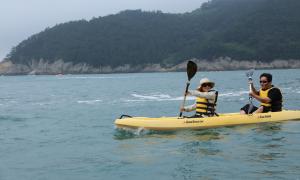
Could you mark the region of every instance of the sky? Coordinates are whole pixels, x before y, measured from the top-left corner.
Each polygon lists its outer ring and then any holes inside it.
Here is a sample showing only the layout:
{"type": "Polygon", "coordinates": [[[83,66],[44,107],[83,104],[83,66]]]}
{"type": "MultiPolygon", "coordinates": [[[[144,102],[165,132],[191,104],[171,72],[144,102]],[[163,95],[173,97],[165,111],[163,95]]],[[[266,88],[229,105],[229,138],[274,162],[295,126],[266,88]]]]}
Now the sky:
{"type": "Polygon", "coordinates": [[[95,17],[104,16],[117,13],[124,10],[133,9],[141,9],[147,11],[160,10],[166,13],[179,13],[190,12],[200,7],[203,2],[207,2],[209,0],[0,0],[1,4],[0,9],[0,61],[10,52],[11,48],[18,45],[22,41],[34,34],[38,33],[48,27],[52,27],[58,24],[74,20],[80,20],[82,19],[89,20],[95,17]]]}

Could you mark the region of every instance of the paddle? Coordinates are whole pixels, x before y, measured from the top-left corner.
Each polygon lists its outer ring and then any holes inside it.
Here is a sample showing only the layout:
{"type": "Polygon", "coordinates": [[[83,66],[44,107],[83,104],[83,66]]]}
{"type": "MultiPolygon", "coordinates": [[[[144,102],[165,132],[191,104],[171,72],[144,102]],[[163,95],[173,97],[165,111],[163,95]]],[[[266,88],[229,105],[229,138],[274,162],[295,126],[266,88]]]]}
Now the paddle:
{"type": "MultiPolygon", "coordinates": [[[[253,108],[253,102],[252,104],[253,97],[249,95],[249,106],[247,114],[251,114],[250,113],[253,108]]],[[[250,69],[247,73],[246,71],[246,75],[248,78],[248,82],[252,81],[252,77],[254,72],[254,69],[250,69]]],[[[252,90],[251,84],[250,83],[249,86],[249,94],[252,90]]]]}
{"type": "MultiPolygon", "coordinates": [[[[188,91],[189,86],[190,84],[190,80],[193,78],[197,71],[197,67],[196,63],[195,63],[192,61],[188,61],[187,66],[187,72],[188,80],[186,84],[186,87],[184,95],[184,99],[181,107],[185,107],[184,106],[186,99],[186,94],[188,91]]],[[[182,115],[182,111],[180,111],[179,117],[183,116],[182,115]]]]}

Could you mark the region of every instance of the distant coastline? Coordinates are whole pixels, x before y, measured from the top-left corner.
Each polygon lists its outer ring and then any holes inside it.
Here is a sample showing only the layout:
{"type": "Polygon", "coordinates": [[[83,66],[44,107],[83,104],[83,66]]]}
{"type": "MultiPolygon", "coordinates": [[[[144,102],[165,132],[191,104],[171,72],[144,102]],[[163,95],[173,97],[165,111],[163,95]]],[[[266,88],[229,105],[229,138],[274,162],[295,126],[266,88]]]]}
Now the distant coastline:
{"type": "MultiPolygon", "coordinates": [[[[94,67],[87,64],[74,64],[71,62],[65,62],[62,60],[58,60],[51,64],[44,60],[34,61],[27,65],[21,64],[14,64],[10,61],[6,60],[7,61],[0,62],[0,75],[46,75],[69,74],[97,74],[120,73],[162,72],[175,72],[186,71],[186,64],[187,60],[179,64],[175,65],[167,65],[163,66],[159,64],[153,64],[137,65],[133,66],[128,64],[120,66],[114,67],[106,66],[94,67]]],[[[250,68],[261,69],[296,69],[300,68],[300,60],[275,60],[268,62],[264,62],[257,60],[234,60],[228,57],[222,57],[214,60],[210,60],[190,59],[197,63],[199,71],[216,71],[235,70],[252,69],[250,68]]]]}

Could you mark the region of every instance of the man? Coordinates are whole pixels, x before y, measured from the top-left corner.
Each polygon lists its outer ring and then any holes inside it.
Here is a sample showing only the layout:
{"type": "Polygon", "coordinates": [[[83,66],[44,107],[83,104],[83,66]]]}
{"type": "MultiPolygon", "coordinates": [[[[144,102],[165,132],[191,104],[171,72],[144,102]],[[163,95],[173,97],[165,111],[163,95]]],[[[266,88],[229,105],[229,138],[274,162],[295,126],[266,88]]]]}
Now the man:
{"type": "Polygon", "coordinates": [[[218,92],[212,89],[214,87],[215,83],[207,78],[204,78],[200,80],[200,86],[196,89],[198,90],[189,91],[188,90],[187,95],[196,97],[196,100],[194,104],[189,106],[179,108],[181,112],[185,111],[188,112],[192,111],[196,111],[195,115],[192,117],[208,117],[217,115],[216,111],[215,113],[217,99],[218,95],[218,92]]]}
{"type": "MultiPolygon", "coordinates": [[[[272,85],[272,75],[268,73],[264,73],[260,75],[260,82],[261,88],[258,92],[253,85],[253,81],[249,82],[251,86],[251,92],[249,93],[252,97],[261,102],[260,107],[256,108],[254,105],[252,109],[250,109],[250,113],[256,113],[275,112],[282,111],[282,94],[280,90],[272,85]]],[[[242,114],[246,114],[248,112],[250,105],[248,104],[242,108],[241,109],[240,113],[242,114]]]]}

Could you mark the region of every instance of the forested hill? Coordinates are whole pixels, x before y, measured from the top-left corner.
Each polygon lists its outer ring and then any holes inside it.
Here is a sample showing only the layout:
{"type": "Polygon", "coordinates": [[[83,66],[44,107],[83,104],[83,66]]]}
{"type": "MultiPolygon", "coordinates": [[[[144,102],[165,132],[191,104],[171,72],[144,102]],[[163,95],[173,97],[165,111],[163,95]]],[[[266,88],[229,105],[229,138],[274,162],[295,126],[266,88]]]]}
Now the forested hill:
{"type": "Polygon", "coordinates": [[[17,64],[26,64],[33,60],[43,59],[51,63],[60,59],[65,62],[84,63],[94,66],[109,66],[114,67],[126,64],[133,65],[150,64],[175,65],[189,58],[210,59],[227,56],[239,60],[253,60],[258,59],[266,62],[276,59],[300,59],[300,0],[213,0],[203,4],[201,8],[189,13],[179,14],[170,14],[159,12],[144,12],[140,10],[127,10],[114,15],[96,18],[89,21],[83,20],[56,25],[30,37],[19,44],[8,54],[7,58],[17,64]]]}

